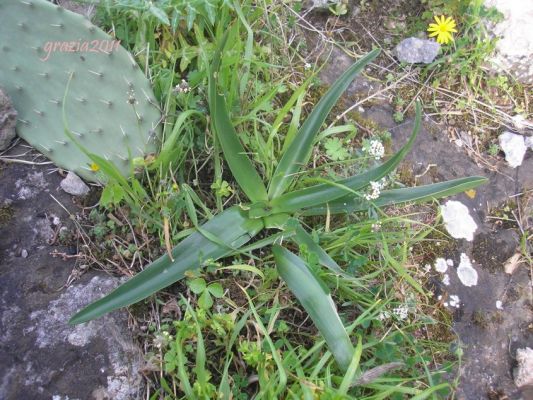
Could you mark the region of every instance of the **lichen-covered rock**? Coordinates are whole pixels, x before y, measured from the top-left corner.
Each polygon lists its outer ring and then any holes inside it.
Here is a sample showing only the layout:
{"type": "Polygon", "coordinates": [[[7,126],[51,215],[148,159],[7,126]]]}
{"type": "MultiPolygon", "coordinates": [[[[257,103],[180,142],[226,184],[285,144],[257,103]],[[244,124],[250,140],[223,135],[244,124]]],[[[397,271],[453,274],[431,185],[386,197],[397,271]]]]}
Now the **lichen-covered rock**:
{"type": "Polygon", "coordinates": [[[527,149],[526,143],[523,136],[510,132],[503,132],[499,137],[500,148],[501,147],[505,154],[505,158],[511,168],[515,168],[521,165],[525,154],[527,149]]]}
{"type": "Polygon", "coordinates": [[[17,117],[17,112],[13,107],[10,100],[0,87],[0,151],[5,150],[10,145],[11,141],[15,138],[16,134],[15,129],[17,117]]]}
{"type": "Polygon", "coordinates": [[[434,61],[438,53],[441,45],[433,40],[421,39],[415,37],[411,37],[401,41],[394,49],[393,51],[395,55],[400,62],[404,62],[412,64],[419,63],[429,64],[434,61]]]}
{"type": "MultiPolygon", "coordinates": [[[[78,207],[71,196],[58,188],[61,180],[60,175],[47,173],[48,166],[11,163],[3,166],[0,176],[0,205],[9,205],[9,216],[0,220],[0,400],[30,399],[34,400],[69,399],[105,400],[136,400],[141,398],[143,390],[142,377],[139,373],[142,363],[142,356],[128,327],[128,314],[124,310],[113,313],[84,325],[68,326],[69,317],[89,302],[97,299],[117,286],[121,279],[87,273],[81,277],[83,269],[77,266],[77,258],[67,257],[76,253],[76,247],[57,243],[58,232],[62,229],[76,229],[68,212],[75,213],[78,207]],[[77,281],[65,289],[65,285],[73,280],[77,281]]],[[[9,154],[20,154],[25,151],[20,142],[9,154]]]]}
{"type": "Polygon", "coordinates": [[[495,69],[506,73],[510,73],[518,80],[524,83],[533,83],[533,31],[531,28],[531,22],[533,19],[533,2],[521,0],[485,0],[485,5],[489,7],[493,6],[504,15],[503,21],[489,27],[489,32],[498,37],[499,39],[496,45],[496,52],[494,56],[490,61],[495,69]]]}

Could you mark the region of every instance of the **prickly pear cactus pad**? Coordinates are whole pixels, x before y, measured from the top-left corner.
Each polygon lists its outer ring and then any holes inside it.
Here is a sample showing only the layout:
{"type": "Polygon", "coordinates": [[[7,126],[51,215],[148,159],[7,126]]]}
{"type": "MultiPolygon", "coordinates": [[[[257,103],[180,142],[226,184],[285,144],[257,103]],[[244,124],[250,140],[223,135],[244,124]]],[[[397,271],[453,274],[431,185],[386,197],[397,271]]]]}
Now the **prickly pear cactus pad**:
{"type": "Polygon", "coordinates": [[[97,181],[97,174],[91,168],[91,161],[69,137],[64,131],[63,112],[64,107],[68,127],[79,144],[88,151],[112,161],[125,176],[130,175],[132,159],[155,151],[160,113],[149,82],[130,54],[109,36],[82,16],[68,11],[45,0],[0,0],[0,84],[7,92],[18,112],[17,133],[61,168],[72,171],[90,181],[97,181]]]}

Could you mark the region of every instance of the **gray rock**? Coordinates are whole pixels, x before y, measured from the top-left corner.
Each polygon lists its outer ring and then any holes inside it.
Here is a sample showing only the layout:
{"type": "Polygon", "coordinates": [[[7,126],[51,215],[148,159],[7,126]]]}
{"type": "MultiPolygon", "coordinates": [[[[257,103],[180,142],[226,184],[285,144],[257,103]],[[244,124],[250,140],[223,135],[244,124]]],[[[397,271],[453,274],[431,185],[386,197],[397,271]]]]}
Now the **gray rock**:
{"type": "Polygon", "coordinates": [[[28,251],[26,249],[22,249],[21,253],[21,257],[23,258],[27,258],[28,256],[28,251]]]}
{"type": "Polygon", "coordinates": [[[6,149],[9,147],[10,143],[16,136],[15,128],[17,120],[17,111],[14,109],[10,100],[4,92],[0,89],[0,152],[6,149]]]}
{"type": "MultiPolygon", "coordinates": [[[[490,179],[487,184],[476,188],[473,198],[465,193],[452,197],[467,206],[478,227],[474,241],[456,241],[449,243],[456,249],[446,248],[436,255],[454,260],[454,267],[448,269],[449,285],[435,285],[435,295],[441,294],[451,300],[452,294],[460,298],[460,309],[453,308],[454,331],[459,335],[465,362],[461,369],[468,372],[461,374],[456,396],[458,400],[486,400],[488,392],[501,390],[510,399],[533,399],[525,387],[518,389],[510,372],[515,362],[511,356],[517,348],[531,347],[531,334],[527,328],[533,319],[530,297],[531,282],[528,269],[525,264],[514,271],[511,280],[504,268],[504,264],[520,245],[520,236],[509,229],[493,233],[499,226],[494,219],[485,219],[502,203],[521,194],[520,199],[526,205],[521,213],[526,218],[531,214],[532,196],[527,190],[533,186],[533,157],[525,157],[520,167],[513,169],[503,161],[498,165],[498,172],[483,169],[465,153],[465,145],[461,148],[450,143],[445,126],[437,125],[426,119],[422,125],[412,150],[399,170],[410,185],[413,180],[419,185],[467,176],[485,176],[490,179]],[[469,287],[463,285],[459,279],[455,266],[459,265],[462,252],[468,255],[478,275],[478,285],[469,287]],[[482,315],[482,324],[473,323],[473,317],[482,315]],[[498,300],[506,305],[503,311],[497,308],[498,300]]],[[[407,141],[413,126],[413,120],[409,117],[401,124],[394,123],[392,107],[373,106],[364,113],[364,117],[375,121],[381,129],[391,132],[393,139],[393,149],[397,150],[407,141]]],[[[426,206],[419,206],[421,210],[427,210],[426,206]]],[[[410,211],[416,213],[417,208],[410,211]]]]}
{"type": "MultiPolygon", "coordinates": [[[[349,67],[353,65],[357,60],[349,56],[344,52],[336,47],[333,47],[324,52],[322,59],[326,64],[319,73],[319,77],[322,83],[331,86],[349,67]]],[[[360,74],[352,81],[346,91],[346,96],[367,96],[373,94],[378,91],[383,87],[378,79],[371,79],[364,75],[360,74]]]]}
{"type": "Polygon", "coordinates": [[[485,5],[489,7],[493,6],[504,15],[504,20],[496,24],[489,24],[488,29],[490,35],[498,37],[499,39],[496,44],[496,52],[490,61],[494,70],[512,74],[517,80],[523,83],[529,84],[533,83],[533,36],[531,28],[531,20],[533,20],[533,2],[520,0],[485,0],[485,5]]]}
{"type": "Polygon", "coordinates": [[[89,191],[89,187],[84,183],[82,179],[72,172],[68,172],[67,176],[61,181],[60,185],[63,190],[68,193],[75,196],[85,196],[89,191]]]}
{"type": "Polygon", "coordinates": [[[509,165],[513,168],[515,168],[521,165],[525,155],[527,148],[525,141],[523,136],[507,131],[499,135],[499,143],[501,147],[505,154],[505,158],[509,165]]]}
{"type": "Polygon", "coordinates": [[[403,40],[397,45],[393,51],[395,56],[397,57],[399,61],[413,64],[414,63],[419,63],[430,64],[436,57],[440,48],[440,44],[432,40],[422,39],[412,37],[403,40]]]}
{"type": "MultiPolygon", "coordinates": [[[[12,218],[0,221],[0,400],[100,399],[135,400],[141,398],[143,391],[142,377],[140,371],[143,362],[141,352],[136,345],[128,325],[128,314],[124,311],[114,312],[94,321],[78,326],[67,325],[69,317],[84,306],[107,293],[120,283],[119,279],[88,272],[81,276],[81,270],[76,267],[76,260],[53,256],[53,252],[68,253],[69,247],[56,241],[50,246],[50,240],[56,229],[53,221],[58,217],[63,227],[74,230],[74,223],[62,206],[74,213],[77,208],[71,196],[60,190],[54,193],[57,202],[42,190],[41,194],[23,199],[16,194],[16,182],[32,180],[46,187],[58,187],[61,180],[59,174],[46,174],[47,166],[33,166],[13,163],[4,166],[0,175],[0,204],[10,204],[12,218]],[[24,248],[32,257],[20,257],[24,248]],[[65,284],[74,279],[75,283],[66,289],[65,284]]],[[[24,149],[21,144],[10,150],[11,154],[21,154],[24,149]]]]}

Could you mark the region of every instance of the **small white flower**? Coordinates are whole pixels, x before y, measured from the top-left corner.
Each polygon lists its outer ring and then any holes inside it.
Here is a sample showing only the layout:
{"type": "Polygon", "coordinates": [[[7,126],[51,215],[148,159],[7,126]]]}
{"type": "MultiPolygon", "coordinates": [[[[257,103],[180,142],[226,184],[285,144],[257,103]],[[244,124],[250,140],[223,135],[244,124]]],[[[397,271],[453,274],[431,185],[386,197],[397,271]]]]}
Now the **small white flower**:
{"type": "Polygon", "coordinates": [[[406,305],[402,305],[397,307],[393,310],[393,313],[399,320],[403,320],[407,318],[408,316],[408,308],[406,305]]]}
{"type": "Polygon", "coordinates": [[[378,316],[378,319],[381,321],[383,321],[390,318],[390,312],[386,311],[382,311],[378,316]]]}
{"type": "Polygon", "coordinates": [[[190,92],[191,89],[188,83],[185,79],[182,79],[180,84],[175,86],[174,91],[176,93],[186,93],[190,92]]]}
{"type": "Polygon", "coordinates": [[[311,64],[306,62],[304,65],[305,70],[309,70],[311,68],[311,64]]]}
{"type": "Polygon", "coordinates": [[[374,139],[372,140],[371,140],[366,148],[364,148],[365,151],[376,160],[380,160],[384,155],[385,150],[383,144],[378,140],[374,139]]]}
{"type": "Polygon", "coordinates": [[[425,272],[428,273],[431,271],[431,266],[430,264],[426,264],[424,268],[425,272]]]}
{"type": "Polygon", "coordinates": [[[499,310],[503,310],[503,306],[502,301],[498,300],[496,302],[496,308],[499,310]]]}
{"type": "Polygon", "coordinates": [[[450,284],[450,279],[448,274],[444,274],[442,281],[443,284],[447,286],[451,285],[450,284]]]}
{"type": "Polygon", "coordinates": [[[364,196],[367,201],[374,200],[378,198],[380,194],[382,189],[386,186],[386,180],[387,179],[383,178],[379,181],[371,181],[369,182],[370,186],[371,189],[369,193],[365,194],[364,196]]]}
{"type": "Polygon", "coordinates": [[[452,266],[454,266],[454,264],[453,260],[449,259],[446,260],[447,265],[451,267],[452,266]]]}

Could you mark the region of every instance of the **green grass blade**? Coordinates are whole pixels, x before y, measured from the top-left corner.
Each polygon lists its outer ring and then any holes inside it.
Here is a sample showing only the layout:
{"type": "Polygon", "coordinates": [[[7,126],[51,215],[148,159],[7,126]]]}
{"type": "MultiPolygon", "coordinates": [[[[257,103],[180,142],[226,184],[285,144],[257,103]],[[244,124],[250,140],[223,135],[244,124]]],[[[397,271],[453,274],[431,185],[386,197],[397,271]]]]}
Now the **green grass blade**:
{"type": "Polygon", "coordinates": [[[172,251],[173,263],[167,253],[155,261],[138,274],[101,299],[94,302],[73,316],[69,322],[71,324],[79,324],[99,317],[113,310],[130,305],[139,301],[183,278],[187,271],[200,268],[207,259],[217,259],[229,255],[233,248],[237,248],[246,243],[263,228],[261,220],[251,220],[239,207],[232,207],[212,219],[203,225],[202,229],[222,241],[225,245],[211,241],[203,233],[197,232],[190,235],[176,246],[172,251]]]}
{"type": "Polygon", "coordinates": [[[320,206],[307,209],[302,212],[303,215],[325,215],[329,207],[329,213],[334,214],[350,213],[354,212],[367,210],[371,204],[377,207],[382,207],[405,202],[420,202],[449,196],[469,190],[487,182],[487,178],[475,176],[471,177],[461,178],[443,182],[411,188],[404,188],[388,190],[381,192],[380,197],[371,203],[365,201],[358,197],[350,196],[343,197],[325,205],[320,206]]]}
{"type": "Polygon", "coordinates": [[[304,166],[306,165],[310,157],[315,138],[322,124],[337,101],[348,87],[357,74],[369,63],[379,55],[379,50],[375,49],[351,66],[330,88],[315,107],[301,127],[297,135],[292,141],[284,153],[274,173],[268,192],[269,198],[275,198],[281,195],[291,183],[295,174],[304,166]]]}
{"type": "Polygon", "coordinates": [[[326,251],[315,242],[310,234],[296,221],[296,225],[294,229],[294,235],[291,236],[291,239],[299,245],[305,245],[309,252],[315,253],[318,258],[320,263],[336,274],[345,275],[344,271],[340,267],[327,253],[326,251]]]}
{"type": "Polygon", "coordinates": [[[227,39],[227,34],[226,34],[215,52],[214,59],[211,68],[209,80],[209,106],[213,124],[214,130],[223,152],[227,163],[235,179],[248,198],[253,202],[267,200],[267,194],[265,186],[261,178],[248,157],[244,148],[238,137],[229,115],[224,97],[217,90],[217,85],[215,75],[218,71],[220,62],[221,53],[227,39]]]}
{"type": "Polygon", "coordinates": [[[331,297],[324,289],[324,285],[321,281],[309,268],[302,259],[289,251],[278,245],[274,245],[273,250],[274,256],[279,274],[296,297],[308,313],[327,343],[330,350],[341,369],[346,371],[352,359],[354,353],[354,349],[349,337],[341,320],[331,297]]]}
{"type": "Polygon", "coordinates": [[[271,201],[273,212],[288,212],[300,209],[312,207],[329,202],[347,195],[347,190],[355,191],[363,188],[368,185],[370,181],[377,181],[387,175],[395,169],[405,157],[412,148],[420,130],[422,109],[420,102],[416,102],[416,114],[415,121],[412,133],[408,141],[397,153],[384,163],[361,174],[338,181],[333,184],[324,183],[285,194],[271,201]]]}
{"type": "Polygon", "coordinates": [[[352,360],[339,388],[338,393],[342,395],[347,395],[353,381],[358,370],[363,348],[362,342],[362,338],[359,334],[358,341],[352,360]]]}

